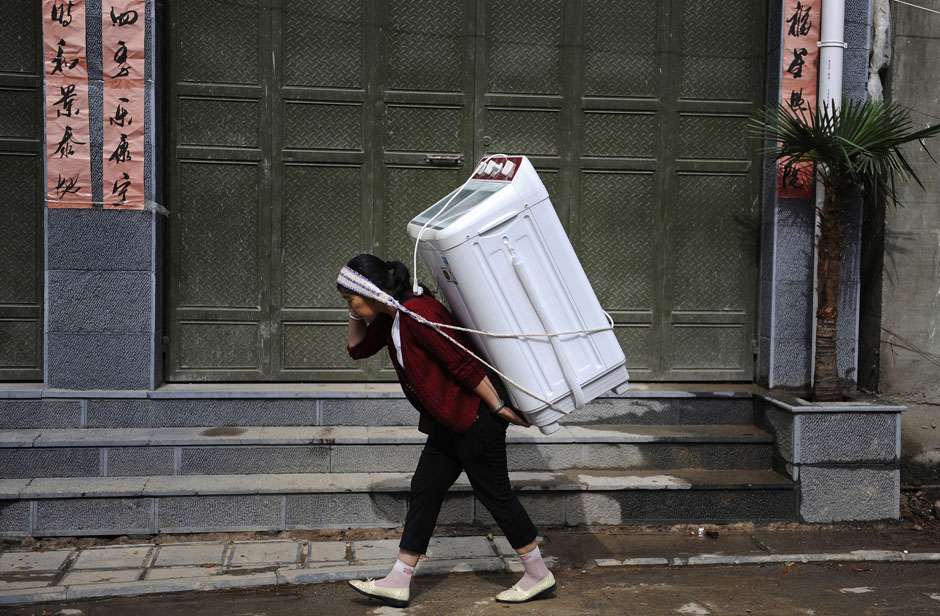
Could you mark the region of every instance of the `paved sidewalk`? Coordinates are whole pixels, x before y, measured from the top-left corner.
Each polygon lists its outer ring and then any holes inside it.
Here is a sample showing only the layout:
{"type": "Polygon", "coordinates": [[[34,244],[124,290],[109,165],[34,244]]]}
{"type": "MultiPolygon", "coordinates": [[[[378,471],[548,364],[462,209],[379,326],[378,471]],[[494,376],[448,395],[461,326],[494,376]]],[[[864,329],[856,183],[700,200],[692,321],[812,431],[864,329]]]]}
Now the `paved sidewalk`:
{"type": "MultiPolygon", "coordinates": [[[[304,584],[383,576],[396,558],[398,539],[318,542],[276,539],[261,541],[153,543],[100,547],[0,551],[0,606],[105,597],[292,584],[304,584]]],[[[920,535],[903,532],[886,532],[864,527],[858,532],[814,527],[793,531],[760,530],[727,532],[721,527],[710,527],[702,535],[672,531],[633,533],[628,529],[609,533],[560,531],[547,533],[541,540],[550,567],[556,570],[619,566],[678,567],[739,564],[838,562],[940,562],[940,545],[920,535]]],[[[436,537],[416,570],[423,575],[468,572],[521,571],[521,563],[503,536],[436,537]]]]}
{"type": "MultiPolygon", "coordinates": [[[[170,543],[162,545],[145,544],[35,551],[15,550],[0,552],[0,605],[99,597],[289,584],[312,583],[383,576],[397,556],[398,540],[313,542],[294,540],[170,543]]],[[[428,555],[416,569],[423,574],[516,570],[514,552],[504,537],[475,536],[432,539],[428,555]]]]}

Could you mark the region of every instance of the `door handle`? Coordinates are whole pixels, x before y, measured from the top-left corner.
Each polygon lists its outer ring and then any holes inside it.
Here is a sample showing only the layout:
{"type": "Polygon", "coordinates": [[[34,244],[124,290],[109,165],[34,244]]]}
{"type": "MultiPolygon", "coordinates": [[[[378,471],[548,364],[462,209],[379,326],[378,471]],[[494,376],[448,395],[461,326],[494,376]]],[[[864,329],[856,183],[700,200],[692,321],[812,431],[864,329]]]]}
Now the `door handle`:
{"type": "Polygon", "coordinates": [[[447,166],[458,166],[463,164],[464,160],[464,156],[461,154],[459,155],[424,155],[424,162],[434,165],[447,166]]]}

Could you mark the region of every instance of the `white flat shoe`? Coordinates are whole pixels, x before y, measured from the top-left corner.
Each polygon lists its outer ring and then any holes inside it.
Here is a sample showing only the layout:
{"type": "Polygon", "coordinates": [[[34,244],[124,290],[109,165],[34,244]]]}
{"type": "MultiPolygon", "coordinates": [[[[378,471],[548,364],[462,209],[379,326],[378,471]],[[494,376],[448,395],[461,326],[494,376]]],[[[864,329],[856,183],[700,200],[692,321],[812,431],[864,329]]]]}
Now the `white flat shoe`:
{"type": "Polygon", "coordinates": [[[521,603],[546,597],[556,589],[555,579],[550,571],[548,575],[537,583],[527,591],[522,590],[517,584],[509,589],[498,594],[495,598],[497,602],[510,603],[521,603]]]}
{"type": "Polygon", "coordinates": [[[394,588],[376,587],[374,580],[369,579],[364,581],[356,580],[352,580],[348,581],[348,585],[358,592],[369,597],[383,602],[393,607],[404,608],[409,605],[410,595],[410,587],[400,588],[394,588]]]}

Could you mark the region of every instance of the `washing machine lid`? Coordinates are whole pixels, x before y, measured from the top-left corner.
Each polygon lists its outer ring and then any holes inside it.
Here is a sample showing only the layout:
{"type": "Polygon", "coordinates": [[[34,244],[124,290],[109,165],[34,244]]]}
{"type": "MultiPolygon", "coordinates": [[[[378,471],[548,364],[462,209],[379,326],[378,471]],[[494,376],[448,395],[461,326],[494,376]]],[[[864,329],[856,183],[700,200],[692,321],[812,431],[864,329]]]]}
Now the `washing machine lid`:
{"type": "Polygon", "coordinates": [[[426,229],[443,230],[449,226],[481,202],[501,190],[510,186],[509,182],[499,182],[472,180],[464,187],[458,188],[447,195],[413,219],[409,224],[421,227],[431,220],[426,229]],[[446,211],[440,212],[448,204],[446,211]]]}
{"type": "Polygon", "coordinates": [[[407,228],[412,238],[417,238],[425,224],[429,222],[421,235],[421,239],[443,248],[459,244],[500,223],[510,220],[527,206],[532,205],[548,197],[548,193],[528,159],[522,155],[490,160],[463,186],[450,193],[410,221],[407,228]]]}

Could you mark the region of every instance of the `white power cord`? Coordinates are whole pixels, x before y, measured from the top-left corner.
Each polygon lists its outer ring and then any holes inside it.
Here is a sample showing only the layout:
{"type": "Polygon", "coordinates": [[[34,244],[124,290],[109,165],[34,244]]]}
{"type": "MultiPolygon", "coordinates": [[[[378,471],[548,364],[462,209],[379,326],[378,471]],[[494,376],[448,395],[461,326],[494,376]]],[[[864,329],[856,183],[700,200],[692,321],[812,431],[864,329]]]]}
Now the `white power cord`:
{"type": "Polygon", "coordinates": [[[453,201],[466,187],[476,174],[480,172],[488,162],[495,158],[509,158],[507,154],[493,154],[482,159],[470,176],[452,195],[439,211],[424,224],[417,235],[413,257],[413,288],[412,290],[415,295],[420,295],[424,292],[418,281],[418,273],[417,260],[419,245],[422,236],[428,226],[435,220],[450,206],[453,201]]]}

